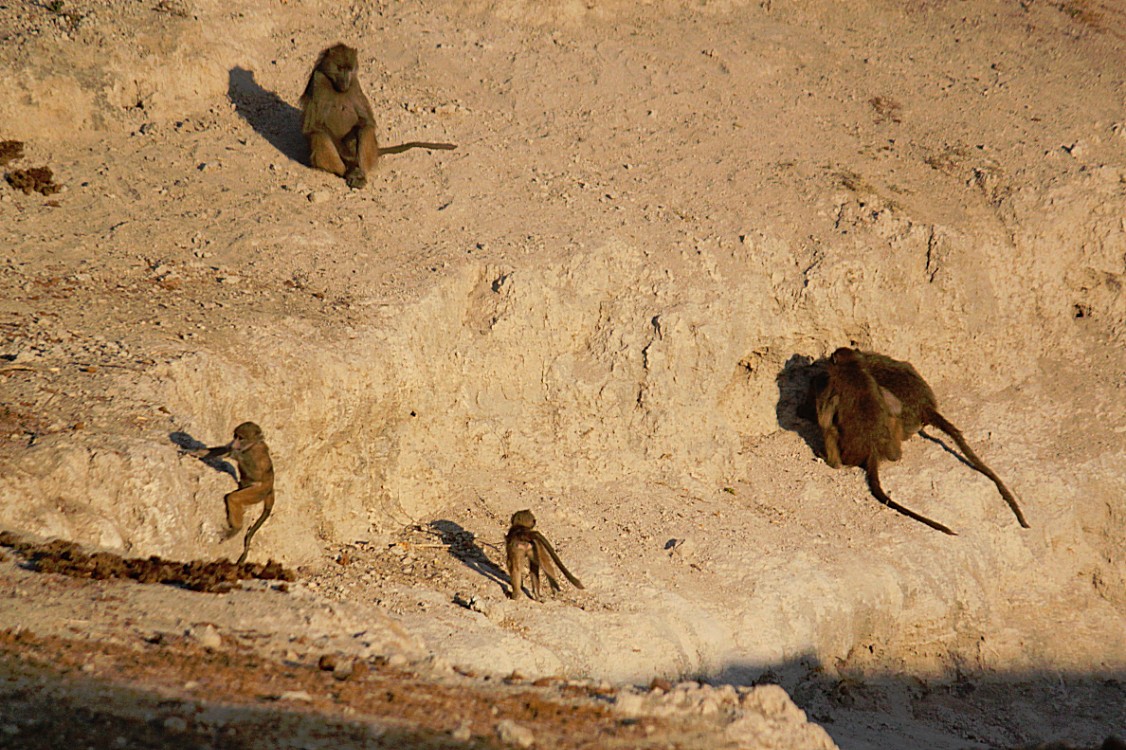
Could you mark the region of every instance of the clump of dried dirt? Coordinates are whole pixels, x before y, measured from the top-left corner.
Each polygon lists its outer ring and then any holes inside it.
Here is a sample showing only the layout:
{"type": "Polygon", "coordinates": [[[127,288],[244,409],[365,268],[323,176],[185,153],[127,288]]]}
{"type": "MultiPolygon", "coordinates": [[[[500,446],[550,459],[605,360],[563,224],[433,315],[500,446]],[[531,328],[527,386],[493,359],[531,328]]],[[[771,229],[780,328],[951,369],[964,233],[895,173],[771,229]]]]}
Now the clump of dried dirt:
{"type": "Polygon", "coordinates": [[[54,573],[80,578],[100,580],[118,578],[127,578],[143,583],[156,583],[178,585],[191,590],[212,593],[220,593],[231,590],[239,581],[252,579],[290,581],[296,580],[294,573],[272,559],[266,563],[234,563],[224,560],[208,562],[197,560],[186,562],[164,560],[156,555],[148,558],[125,558],[109,552],[86,553],[76,544],[60,540],[39,543],[21,540],[12,532],[0,532],[0,545],[11,548],[25,559],[31,568],[37,572],[54,573]]]}
{"type": "Polygon", "coordinates": [[[48,167],[36,167],[23,170],[18,169],[6,174],[6,181],[15,189],[20,190],[26,194],[38,192],[44,195],[49,195],[59,192],[61,188],[54,180],[52,170],[48,167]]]}
{"type": "Polygon", "coordinates": [[[0,166],[5,166],[12,161],[22,157],[24,145],[22,142],[14,140],[0,141],[0,166]]]}

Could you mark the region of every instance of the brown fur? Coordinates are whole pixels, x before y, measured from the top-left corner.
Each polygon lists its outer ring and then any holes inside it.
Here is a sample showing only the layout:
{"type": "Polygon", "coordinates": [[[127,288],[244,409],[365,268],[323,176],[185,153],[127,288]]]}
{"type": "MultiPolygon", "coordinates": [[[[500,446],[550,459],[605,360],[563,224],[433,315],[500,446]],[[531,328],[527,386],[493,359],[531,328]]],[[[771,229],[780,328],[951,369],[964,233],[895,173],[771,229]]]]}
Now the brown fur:
{"type": "Polygon", "coordinates": [[[245,507],[264,502],[263,512],[248,531],[244,539],[244,549],[237,563],[245,562],[252,537],[271,514],[274,501],[274,469],[261,428],[253,422],[244,422],[235,428],[232,442],[226,445],[197,451],[193,454],[204,460],[229,456],[237,463],[239,474],[238,489],[225,495],[228,526],[227,538],[234,536],[243,527],[245,507]]]}
{"type": "Polygon", "coordinates": [[[931,388],[910,363],[879,354],[862,352],[859,357],[864,367],[881,387],[894,394],[902,405],[901,420],[904,434],[909,437],[925,426],[933,426],[943,431],[953,439],[973,468],[992,480],[1022,527],[1030,528],[1014,496],[999,477],[974,453],[959,430],[938,412],[936,398],[931,388]]]}
{"type": "Polygon", "coordinates": [[[892,509],[945,533],[955,535],[952,530],[893,501],[880,486],[878,470],[880,460],[897,461],[901,456],[901,442],[905,439],[903,406],[897,395],[881,387],[864,366],[859,351],[842,347],[833,353],[828,364],[827,384],[816,396],[816,414],[824,442],[826,463],[835,468],[842,465],[864,467],[869,488],[875,498],[892,509]]]}
{"type": "Polygon", "coordinates": [[[578,590],[584,588],[581,582],[568,571],[550,544],[542,534],[534,529],[536,521],[531,510],[520,510],[512,515],[510,528],[505,537],[507,565],[512,587],[510,598],[518,599],[523,596],[522,586],[525,567],[529,571],[533,596],[536,601],[542,601],[539,573],[542,567],[550,585],[556,591],[560,591],[555,565],[578,590]]]}
{"type": "Polygon", "coordinates": [[[312,71],[300,100],[302,111],[302,131],[308,141],[311,166],[344,177],[349,188],[363,188],[380,155],[400,153],[411,148],[450,149],[456,148],[455,144],[441,143],[413,142],[380,149],[376,140],[374,112],[357,78],[358,58],[356,50],[343,44],[337,44],[322,51],[312,71]]]}

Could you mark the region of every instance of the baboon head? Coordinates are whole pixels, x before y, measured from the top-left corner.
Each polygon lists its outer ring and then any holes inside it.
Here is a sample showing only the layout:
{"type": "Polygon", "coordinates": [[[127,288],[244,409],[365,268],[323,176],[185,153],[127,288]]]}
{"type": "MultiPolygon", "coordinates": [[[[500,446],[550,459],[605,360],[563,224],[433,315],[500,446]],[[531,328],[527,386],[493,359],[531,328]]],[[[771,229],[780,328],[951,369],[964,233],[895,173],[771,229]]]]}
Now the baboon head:
{"type": "Polygon", "coordinates": [[[317,67],[330,81],[334,89],[340,93],[345,93],[352,87],[358,63],[357,51],[353,48],[343,44],[336,44],[323,52],[317,67]]]}

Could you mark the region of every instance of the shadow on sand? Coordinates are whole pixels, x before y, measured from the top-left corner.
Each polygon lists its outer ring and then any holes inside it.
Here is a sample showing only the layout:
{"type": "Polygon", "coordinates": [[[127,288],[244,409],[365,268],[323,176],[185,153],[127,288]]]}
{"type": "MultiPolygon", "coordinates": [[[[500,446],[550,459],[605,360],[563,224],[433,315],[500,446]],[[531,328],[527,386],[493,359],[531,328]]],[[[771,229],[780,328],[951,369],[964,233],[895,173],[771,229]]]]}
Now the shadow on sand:
{"type": "Polygon", "coordinates": [[[254,73],[236,66],[229,71],[228,95],[238,113],[257,132],[281,153],[293,161],[307,164],[307,146],[300,130],[300,110],[286,102],[274,92],[265,89],[256,82],[254,73]]]}

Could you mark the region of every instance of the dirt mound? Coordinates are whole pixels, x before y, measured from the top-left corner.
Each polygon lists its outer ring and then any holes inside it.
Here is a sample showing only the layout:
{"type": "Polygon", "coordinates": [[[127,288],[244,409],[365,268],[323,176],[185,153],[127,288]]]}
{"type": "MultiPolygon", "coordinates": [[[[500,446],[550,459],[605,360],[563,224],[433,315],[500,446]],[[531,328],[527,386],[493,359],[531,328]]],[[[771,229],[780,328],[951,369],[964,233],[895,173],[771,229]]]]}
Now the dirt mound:
{"type": "Polygon", "coordinates": [[[43,195],[50,195],[60,191],[62,187],[55,182],[52,170],[48,167],[36,167],[25,169],[16,169],[6,175],[6,179],[13,189],[19,190],[28,195],[33,192],[37,192],[43,195]]]}
{"type": "Polygon", "coordinates": [[[85,552],[75,543],[59,540],[42,543],[24,541],[11,532],[0,532],[0,546],[11,548],[26,560],[31,568],[37,571],[97,580],[114,579],[131,579],[141,583],[156,583],[180,586],[195,591],[218,593],[229,591],[241,580],[276,580],[286,582],[295,580],[295,574],[277,562],[235,564],[225,560],[206,562],[198,560],[183,562],[165,560],[156,555],[148,558],[125,558],[110,552],[85,552]]]}

